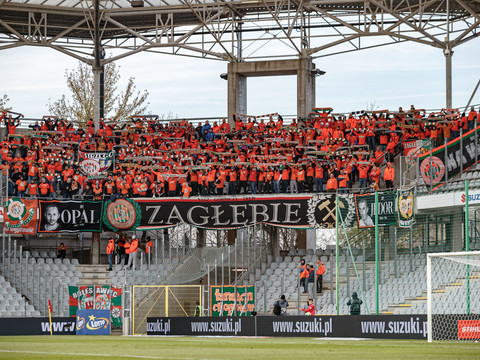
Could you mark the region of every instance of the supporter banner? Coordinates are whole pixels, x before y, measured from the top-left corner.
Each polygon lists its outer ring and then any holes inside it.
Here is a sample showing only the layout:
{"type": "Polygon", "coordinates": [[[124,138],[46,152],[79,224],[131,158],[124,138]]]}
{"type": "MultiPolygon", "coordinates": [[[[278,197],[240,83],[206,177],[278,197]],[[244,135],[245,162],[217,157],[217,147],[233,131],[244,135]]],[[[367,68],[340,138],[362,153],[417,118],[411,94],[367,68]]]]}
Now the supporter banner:
{"type": "Polygon", "coordinates": [[[345,227],[353,227],[356,216],[355,215],[355,203],[353,194],[346,195],[338,195],[337,200],[338,198],[338,209],[340,213],[339,221],[342,221],[345,227]]]}
{"type": "Polygon", "coordinates": [[[101,175],[107,171],[107,170],[111,169],[114,163],[114,157],[115,153],[114,151],[102,152],[92,152],[78,151],[78,157],[79,167],[84,174],[88,176],[92,176],[101,175]]]}
{"type": "Polygon", "coordinates": [[[76,316],[76,323],[75,327],[76,331],[76,335],[110,335],[111,326],[110,321],[110,310],[96,310],[90,309],[88,310],[78,310],[76,316]]]}
{"type": "Polygon", "coordinates": [[[191,317],[147,318],[147,335],[184,335],[237,336],[304,337],[341,338],[370,338],[393,339],[410,339],[427,340],[427,319],[426,315],[361,315],[357,316],[281,316],[233,317],[207,317],[203,318],[191,317]]]}
{"type": "Polygon", "coordinates": [[[107,310],[111,311],[111,323],[113,327],[120,327],[122,324],[121,310],[121,306],[122,288],[111,287],[108,285],[101,286],[95,286],[95,309],[100,310],[107,310]]]}
{"type": "MultiPolygon", "coordinates": [[[[358,225],[359,228],[371,227],[375,226],[375,194],[369,194],[367,195],[355,195],[355,200],[358,225]]],[[[383,192],[378,194],[378,225],[381,226],[393,225],[397,224],[395,210],[395,192],[383,192]]]]}
{"type": "MultiPolygon", "coordinates": [[[[0,318],[0,336],[29,335],[50,335],[50,323],[48,317],[30,318],[22,317],[24,318],[0,318]]],[[[53,335],[75,335],[75,319],[67,317],[52,317],[52,329],[53,335]]]]}
{"type": "Polygon", "coordinates": [[[414,201],[415,187],[413,186],[409,188],[401,190],[397,190],[397,198],[396,202],[398,218],[398,223],[399,227],[407,228],[415,224],[415,210],[414,201]]]}
{"type": "Polygon", "coordinates": [[[77,310],[82,309],[94,309],[94,286],[69,286],[69,314],[72,318],[72,316],[76,316],[77,310]]]}
{"type": "Polygon", "coordinates": [[[404,156],[409,156],[410,153],[414,151],[418,148],[417,141],[418,140],[412,140],[408,141],[405,141],[403,142],[404,156]]]}
{"type": "Polygon", "coordinates": [[[53,201],[45,201],[39,200],[39,215],[38,233],[44,233],[67,232],[76,232],[81,231],[100,232],[103,201],[75,201],[71,200],[53,201]]]}
{"type": "Polygon", "coordinates": [[[18,234],[35,235],[37,224],[37,200],[30,200],[18,198],[10,198],[5,209],[6,216],[4,226],[5,232],[11,234],[18,234]]]}
{"type": "Polygon", "coordinates": [[[335,195],[329,194],[318,194],[314,195],[301,195],[293,197],[279,196],[275,197],[263,196],[222,199],[188,198],[142,199],[120,199],[114,202],[108,201],[104,207],[103,222],[114,231],[127,229],[148,230],[170,227],[180,223],[190,224],[200,228],[227,229],[240,228],[258,223],[262,223],[293,228],[335,228],[335,195]]]}
{"type": "MultiPolygon", "coordinates": [[[[461,170],[465,171],[475,163],[475,133],[480,132],[480,126],[476,130],[472,130],[466,133],[463,137],[459,137],[449,142],[445,150],[445,145],[436,148],[431,152],[426,153],[419,156],[420,168],[420,173],[426,184],[436,189],[444,184],[448,180],[459,174],[461,170]]],[[[476,153],[480,154],[479,148],[476,153]]],[[[480,147],[480,140],[477,145],[480,147]]]]}
{"type": "Polygon", "coordinates": [[[237,286],[236,291],[236,301],[235,298],[235,286],[230,285],[226,286],[211,286],[211,316],[229,316],[233,315],[250,316],[255,307],[254,301],[255,297],[255,288],[253,285],[247,286],[237,286]]]}

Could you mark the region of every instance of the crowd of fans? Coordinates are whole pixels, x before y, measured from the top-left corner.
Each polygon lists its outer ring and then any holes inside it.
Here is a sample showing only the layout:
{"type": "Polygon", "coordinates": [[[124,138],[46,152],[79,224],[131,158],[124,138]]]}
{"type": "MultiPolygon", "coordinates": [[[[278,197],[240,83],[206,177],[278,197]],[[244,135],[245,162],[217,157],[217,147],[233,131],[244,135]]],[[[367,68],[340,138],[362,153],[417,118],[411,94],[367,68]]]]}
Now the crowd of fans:
{"type": "Polygon", "coordinates": [[[393,188],[395,179],[395,171],[392,165],[394,157],[404,141],[415,139],[431,139],[439,144],[459,136],[461,131],[472,129],[480,116],[473,107],[467,115],[451,110],[428,114],[411,106],[410,110],[361,112],[344,115],[334,115],[331,108],[317,109],[306,119],[285,124],[281,116],[276,114],[259,117],[235,116],[232,128],[226,119],[219,122],[199,122],[195,125],[185,120],[165,122],[154,116],[136,116],[127,121],[101,121],[96,133],[92,119],[82,126],[49,115],[20,132],[21,116],[7,111],[0,115],[0,120],[5,126],[5,137],[1,143],[3,179],[8,181],[9,195],[21,197],[66,198],[78,197],[90,199],[138,197],[191,196],[319,192],[330,191],[348,192],[355,188],[362,193],[375,189],[393,188]],[[115,164],[104,174],[91,178],[82,173],[78,163],[78,151],[96,152],[115,151],[115,164]]]}

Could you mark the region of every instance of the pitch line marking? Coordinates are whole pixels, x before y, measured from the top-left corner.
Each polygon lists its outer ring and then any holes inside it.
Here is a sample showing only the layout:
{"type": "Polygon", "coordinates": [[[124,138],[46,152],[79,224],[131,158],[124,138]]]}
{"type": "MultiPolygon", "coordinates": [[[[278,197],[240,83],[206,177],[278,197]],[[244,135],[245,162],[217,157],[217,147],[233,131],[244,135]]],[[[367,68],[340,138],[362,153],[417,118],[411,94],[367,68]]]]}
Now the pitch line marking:
{"type": "MultiPolygon", "coordinates": [[[[173,359],[173,357],[146,356],[138,355],[128,355],[108,354],[104,354],[82,353],[77,353],[55,352],[29,351],[25,350],[6,350],[0,349],[0,352],[7,353],[21,353],[34,354],[57,355],[80,356],[92,356],[105,357],[128,358],[151,359],[173,359]]],[[[179,358],[175,356],[174,359],[185,360],[199,360],[194,358],[179,358]]],[[[212,360],[210,359],[200,359],[203,360],[212,360]]]]}

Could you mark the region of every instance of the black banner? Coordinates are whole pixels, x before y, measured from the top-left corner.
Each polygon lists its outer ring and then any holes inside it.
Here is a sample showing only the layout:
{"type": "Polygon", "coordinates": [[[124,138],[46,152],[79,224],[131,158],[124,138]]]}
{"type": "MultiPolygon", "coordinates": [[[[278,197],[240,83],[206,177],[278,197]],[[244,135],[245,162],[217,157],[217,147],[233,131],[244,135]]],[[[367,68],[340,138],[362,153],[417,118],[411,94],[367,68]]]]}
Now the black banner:
{"type": "Polygon", "coordinates": [[[230,336],[311,337],[373,338],[388,339],[427,339],[427,315],[360,315],[358,316],[283,316],[231,317],[209,317],[195,318],[189,317],[151,318],[147,318],[147,335],[197,335],[230,336]]]}
{"type": "Polygon", "coordinates": [[[102,201],[83,201],[63,200],[61,201],[39,201],[39,212],[38,233],[76,232],[80,231],[101,232],[102,201]]]}
{"type": "MultiPolygon", "coordinates": [[[[375,195],[370,194],[368,195],[355,195],[355,201],[357,212],[358,228],[372,227],[375,226],[375,195]]],[[[395,192],[378,192],[378,226],[395,225],[397,222],[396,213],[395,192]]]]}
{"type": "Polygon", "coordinates": [[[147,335],[199,335],[222,336],[255,336],[255,317],[237,317],[191,317],[147,318],[147,335]]]}
{"type": "MultiPolygon", "coordinates": [[[[0,336],[11,335],[50,335],[50,326],[48,317],[43,318],[0,318],[0,336]]],[[[75,335],[75,318],[67,317],[54,317],[52,320],[52,327],[53,335],[75,335]]]]}
{"type": "Polygon", "coordinates": [[[427,333],[427,326],[426,315],[361,315],[357,316],[312,316],[262,317],[257,320],[257,336],[315,337],[344,337],[363,338],[398,339],[426,339],[427,333]]]}
{"type": "Polygon", "coordinates": [[[335,195],[329,194],[320,194],[316,195],[286,196],[271,197],[266,196],[214,199],[202,198],[128,199],[120,199],[113,203],[109,202],[105,205],[104,223],[114,230],[134,229],[139,230],[150,230],[173,226],[179,223],[184,223],[203,228],[220,229],[229,229],[245,227],[257,223],[261,223],[292,228],[335,228],[335,195]]]}
{"type": "MultiPolygon", "coordinates": [[[[476,130],[472,130],[463,135],[463,137],[459,137],[449,142],[445,150],[445,145],[436,148],[430,152],[425,153],[418,157],[419,163],[420,173],[426,185],[432,186],[435,189],[441,186],[448,180],[458,175],[462,170],[465,171],[475,163],[475,152],[480,155],[480,150],[475,150],[475,133],[480,133],[480,125],[476,130]]],[[[480,140],[477,145],[480,148],[480,140]]]]}

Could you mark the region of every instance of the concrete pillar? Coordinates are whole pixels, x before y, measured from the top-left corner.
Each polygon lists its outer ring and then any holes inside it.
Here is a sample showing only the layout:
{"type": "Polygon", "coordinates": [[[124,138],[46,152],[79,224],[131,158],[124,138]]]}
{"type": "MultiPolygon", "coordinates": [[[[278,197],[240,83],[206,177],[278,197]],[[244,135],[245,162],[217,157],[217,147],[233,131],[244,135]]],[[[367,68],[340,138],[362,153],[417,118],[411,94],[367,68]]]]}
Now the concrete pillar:
{"type": "Polygon", "coordinates": [[[96,265],[100,264],[100,233],[96,232],[92,232],[92,251],[91,253],[92,265],[96,265]]]}
{"type": "Polygon", "coordinates": [[[310,57],[294,60],[284,60],[249,62],[228,63],[228,114],[230,127],[234,126],[232,114],[247,114],[247,77],[297,75],[297,117],[306,117],[315,106],[315,65],[310,57]]]}
{"type": "Polygon", "coordinates": [[[232,114],[247,114],[247,78],[241,74],[235,71],[235,63],[230,63],[228,66],[228,114],[230,127],[234,128],[235,124],[233,122],[232,114]]]}
{"type": "Polygon", "coordinates": [[[306,229],[306,249],[313,249],[315,252],[316,248],[316,229],[306,229]]]}
{"type": "Polygon", "coordinates": [[[298,229],[297,232],[297,249],[305,249],[306,251],[306,229],[298,229]]]}
{"type": "Polygon", "coordinates": [[[198,246],[196,247],[201,248],[206,247],[206,229],[199,228],[198,231],[198,236],[197,234],[198,242],[198,246]]]}
{"type": "Polygon", "coordinates": [[[452,108],[452,59],[453,51],[449,48],[447,47],[444,52],[444,53],[446,60],[446,106],[447,110],[452,108]]]}
{"type": "Polygon", "coordinates": [[[446,225],[446,250],[455,252],[463,251],[463,247],[465,234],[464,228],[463,213],[464,208],[457,208],[452,211],[450,218],[451,219],[450,223],[446,225]],[[449,248],[451,245],[451,250],[449,248]]]}
{"type": "Polygon", "coordinates": [[[235,245],[236,231],[237,230],[227,230],[227,244],[232,246],[235,245]]]}
{"type": "Polygon", "coordinates": [[[314,72],[315,66],[313,63],[311,58],[304,58],[299,60],[299,66],[297,72],[297,118],[306,118],[315,106],[315,79],[316,74],[314,72]]]}
{"type": "Polygon", "coordinates": [[[272,231],[269,231],[270,235],[270,241],[273,253],[273,257],[275,258],[279,256],[280,256],[279,236],[278,235],[278,228],[274,226],[270,226],[270,230],[272,231]]]}

